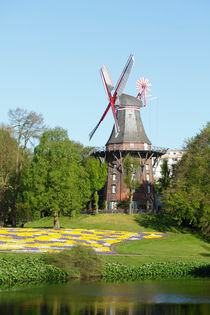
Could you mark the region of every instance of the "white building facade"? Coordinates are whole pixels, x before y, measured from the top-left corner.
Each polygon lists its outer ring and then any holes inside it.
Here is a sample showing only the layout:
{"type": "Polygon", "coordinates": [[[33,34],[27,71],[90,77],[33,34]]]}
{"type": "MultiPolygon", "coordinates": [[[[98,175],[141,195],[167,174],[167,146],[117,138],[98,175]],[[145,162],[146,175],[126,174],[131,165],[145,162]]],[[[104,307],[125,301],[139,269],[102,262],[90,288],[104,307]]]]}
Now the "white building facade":
{"type": "Polygon", "coordinates": [[[185,152],[184,150],[174,150],[168,149],[170,150],[167,150],[166,154],[162,155],[162,156],[159,160],[155,165],[153,168],[153,171],[154,179],[157,180],[161,177],[161,166],[163,162],[164,159],[167,159],[168,161],[168,165],[170,170],[172,171],[173,165],[180,161],[182,157],[185,152]]]}

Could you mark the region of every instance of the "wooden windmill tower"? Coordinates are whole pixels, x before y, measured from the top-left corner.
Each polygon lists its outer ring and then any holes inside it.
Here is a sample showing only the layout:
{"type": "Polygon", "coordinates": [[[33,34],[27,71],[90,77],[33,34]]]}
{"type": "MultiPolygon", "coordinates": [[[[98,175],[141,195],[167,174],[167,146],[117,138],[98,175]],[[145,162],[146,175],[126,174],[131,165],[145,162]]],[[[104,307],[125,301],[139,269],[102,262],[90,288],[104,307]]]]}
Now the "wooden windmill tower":
{"type": "Polygon", "coordinates": [[[155,203],[154,184],[152,166],[152,158],[157,159],[164,154],[166,150],[162,149],[155,149],[146,135],[140,115],[140,108],[145,106],[145,93],[148,86],[148,79],[146,85],[144,77],[137,82],[141,88],[139,94],[135,97],[122,93],[129,77],[134,61],[133,54],[129,58],[116,86],[115,90],[110,76],[106,67],[104,65],[100,71],[104,86],[110,101],[104,113],[99,122],[90,135],[90,140],[109,110],[111,107],[115,123],[109,139],[106,144],[106,148],[94,150],[93,155],[99,158],[104,158],[108,164],[108,173],[107,182],[104,189],[103,196],[109,210],[116,210],[121,201],[128,201],[129,197],[129,191],[124,182],[123,161],[128,153],[130,156],[139,158],[139,180],[140,184],[134,193],[133,202],[133,209],[138,210],[151,211],[155,209],[155,203]],[[114,90],[113,95],[110,93],[114,90]]]}

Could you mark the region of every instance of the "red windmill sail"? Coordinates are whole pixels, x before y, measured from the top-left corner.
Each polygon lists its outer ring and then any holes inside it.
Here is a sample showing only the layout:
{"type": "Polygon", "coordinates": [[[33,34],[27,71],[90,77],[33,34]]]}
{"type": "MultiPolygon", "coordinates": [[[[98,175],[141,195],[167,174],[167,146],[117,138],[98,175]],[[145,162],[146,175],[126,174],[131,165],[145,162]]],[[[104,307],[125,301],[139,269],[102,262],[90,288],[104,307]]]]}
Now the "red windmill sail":
{"type": "Polygon", "coordinates": [[[133,55],[130,55],[126,64],[118,81],[114,91],[113,96],[111,93],[114,88],[109,72],[105,65],[100,69],[101,78],[104,85],[105,91],[107,94],[109,99],[109,103],[106,109],[101,118],[96,126],[91,132],[89,135],[89,139],[90,141],[95,132],[105,117],[111,106],[115,124],[116,134],[120,133],[119,132],[119,127],[117,119],[115,102],[117,97],[119,97],[122,93],[124,89],[128,79],[134,63],[134,59],[133,55]]]}

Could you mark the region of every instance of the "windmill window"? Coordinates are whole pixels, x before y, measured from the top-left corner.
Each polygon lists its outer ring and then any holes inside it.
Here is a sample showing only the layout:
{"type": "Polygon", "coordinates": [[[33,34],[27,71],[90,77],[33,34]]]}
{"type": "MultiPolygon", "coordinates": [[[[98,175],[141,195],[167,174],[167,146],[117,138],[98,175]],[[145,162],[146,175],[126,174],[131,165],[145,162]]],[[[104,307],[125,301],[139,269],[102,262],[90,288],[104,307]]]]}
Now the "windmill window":
{"type": "Polygon", "coordinates": [[[134,148],[134,143],[130,143],[130,147],[133,148],[134,148]]]}
{"type": "Polygon", "coordinates": [[[113,167],[116,171],[117,168],[117,165],[115,164],[114,163],[113,167]]]}
{"type": "Polygon", "coordinates": [[[149,165],[147,163],[146,165],[146,169],[148,172],[149,168],[149,165]]]}
{"type": "Polygon", "coordinates": [[[112,185],[112,192],[113,194],[116,193],[116,185],[112,185]]]}
{"type": "Polygon", "coordinates": [[[149,184],[147,187],[147,193],[150,194],[151,192],[151,186],[149,184]]]}
{"type": "Polygon", "coordinates": [[[113,181],[116,181],[117,177],[117,174],[115,173],[113,173],[112,176],[113,181]]]}
{"type": "Polygon", "coordinates": [[[146,179],[148,182],[150,178],[149,174],[146,174],[146,179]]]}

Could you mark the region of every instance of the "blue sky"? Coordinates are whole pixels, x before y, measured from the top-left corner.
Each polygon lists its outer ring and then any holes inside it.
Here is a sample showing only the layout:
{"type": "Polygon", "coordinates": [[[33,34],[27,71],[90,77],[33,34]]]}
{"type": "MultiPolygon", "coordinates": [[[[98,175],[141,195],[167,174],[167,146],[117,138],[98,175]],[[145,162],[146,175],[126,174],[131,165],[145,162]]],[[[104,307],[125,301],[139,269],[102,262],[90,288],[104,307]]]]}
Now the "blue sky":
{"type": "Polygon", "coordinates": [[[96,124],[104,111],[108,101],[105,94],[99,73],[100,68],[105,62],[115,84],[130,53],[134,53],[135,63],[124,92],[135,96],[137,92],[136,87],[136,80],[143,76],[151,80],[152,86],[152,95],[159,98],[149,103],[140,111],[146,132],[153,145],[172,148],[181,148],[185,140],[195,135],[206,123],[209,118],[210,98],[209,94],[210,80],[210,0],[147,1],[123,0],[92,1],[50,0],[0,0],[0,90],[1,122],[8,123],[8,110],[17,107],[35,111],[43,114],[46,125],[51,128],[58,126],[68,129],[69,138],[85,145],[104,146],[112,129],[113,119],[110,111],[90,143],[87,135],[96,124]]]}

